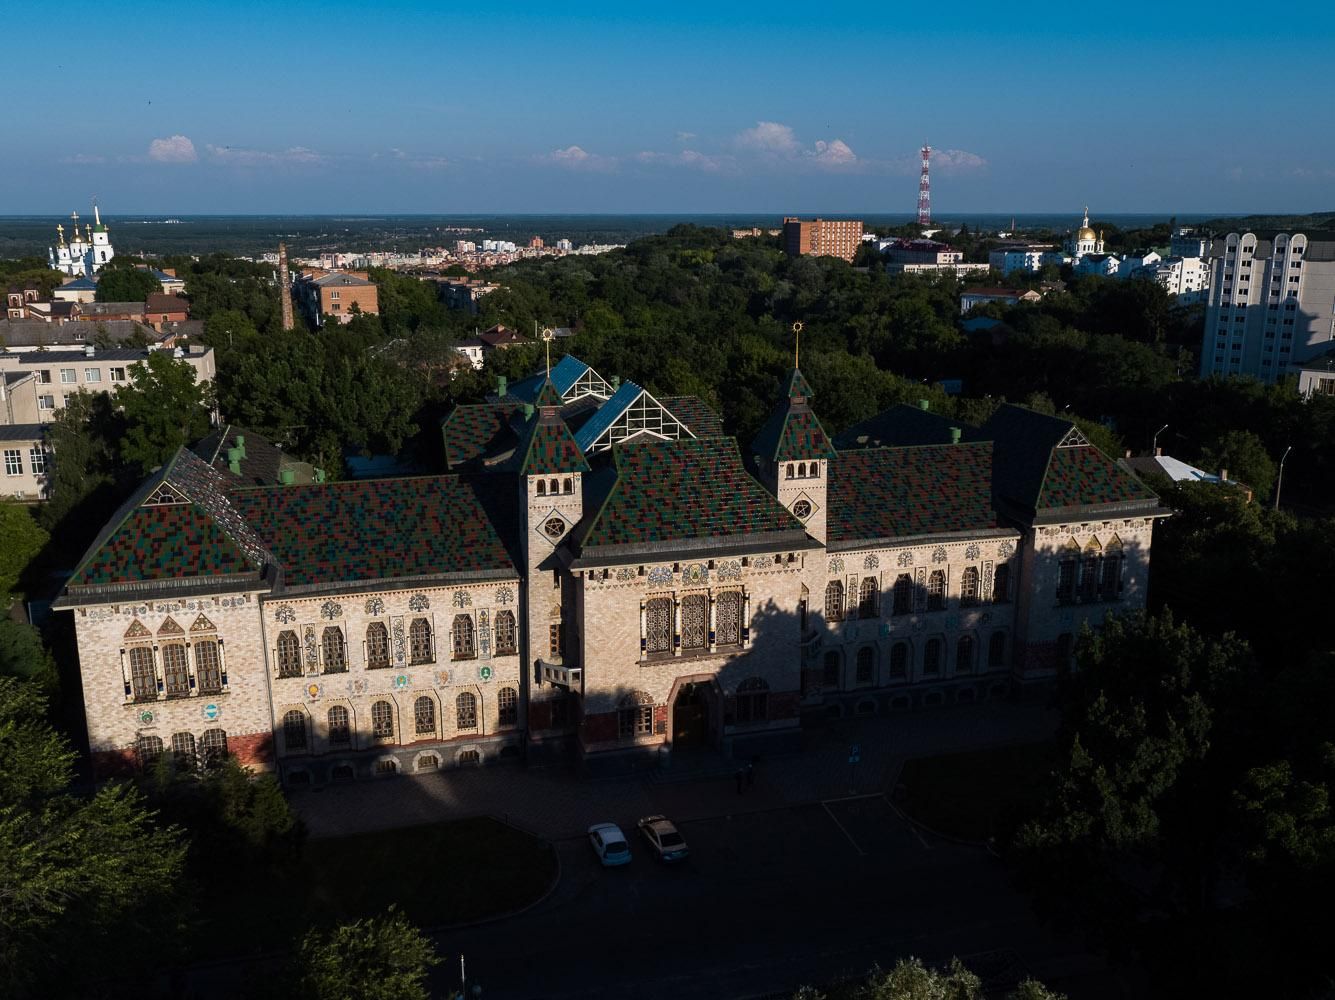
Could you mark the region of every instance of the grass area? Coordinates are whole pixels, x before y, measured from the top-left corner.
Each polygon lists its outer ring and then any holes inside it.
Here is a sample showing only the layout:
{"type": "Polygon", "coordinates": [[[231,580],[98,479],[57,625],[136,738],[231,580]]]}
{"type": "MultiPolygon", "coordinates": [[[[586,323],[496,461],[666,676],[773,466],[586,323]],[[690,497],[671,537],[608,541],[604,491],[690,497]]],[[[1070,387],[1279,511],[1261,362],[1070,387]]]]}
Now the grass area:
{"type": "Polygon", "coordinates": [[[306,842],[300,859],[278,870],[261,867],[220,872],[216,881],[203,889],[196,958],[225,957],[286,947],[309,927],[381,913],[392,903],[423,927],[477,920],[511,911],[536,900],[547,890],[558,869],[552,845],[490,818],[479,818],[306,842]]]}
{"type": "Polygon", "coordinates": [[[1046,778],[1053,766],[1051,742],[1000,747],[910,760],[904,765],[895,801],[910,817],[939,833],[977,841],[1004,835],[1015,815],[1040,801],[1046,778]]]}

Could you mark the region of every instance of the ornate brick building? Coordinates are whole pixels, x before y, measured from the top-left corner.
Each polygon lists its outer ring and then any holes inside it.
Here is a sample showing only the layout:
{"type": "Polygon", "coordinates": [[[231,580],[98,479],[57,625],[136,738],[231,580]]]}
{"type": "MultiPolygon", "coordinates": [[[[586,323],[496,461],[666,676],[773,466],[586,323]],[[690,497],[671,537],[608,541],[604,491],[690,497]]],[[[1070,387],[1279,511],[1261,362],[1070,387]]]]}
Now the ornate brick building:
{"type": "Polygon", "coordinates": [[[442,425],[448,472],[438,476],[324,484],[259,486],[236,471],[246,449],[183,451],[147,481],[113,518],[71,578],[58,605],[75,613],[91,747],[101,773],[173,752],[198,757],[226,751],[298,784],[572,751],[594,766],[680,747],[711,746],[743,753],[792,743],[805,712],[880,713],[916,705],[986,699],[1063,670],[1081,624],[1144,601],[1153,521],[1167,512],[1138,480],[1092,446],[1072,423],[1006,405],[980,428],[959,427],[924,409],[898,406],[832,440],[810,408],[811,387],[795,369],[774,412],[746,453],[696,397],[657,397],[634,383],[607,380],[571,356],[550,371],[454,411],[442,425]]]}

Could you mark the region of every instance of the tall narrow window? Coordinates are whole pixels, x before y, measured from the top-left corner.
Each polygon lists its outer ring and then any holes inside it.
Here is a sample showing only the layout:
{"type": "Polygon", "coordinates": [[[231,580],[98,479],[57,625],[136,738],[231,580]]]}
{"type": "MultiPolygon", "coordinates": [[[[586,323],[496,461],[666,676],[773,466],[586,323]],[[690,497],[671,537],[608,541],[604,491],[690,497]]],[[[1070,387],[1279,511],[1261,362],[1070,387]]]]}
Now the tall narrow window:
{"type": "Polygon", "coordinates": [[[279,677],[292,677],[301,676],[303,672],[300,642],[296,632],[292,630],[284,630],[277,636],[276,647],[279,677]]]}
{"type": "Polygon", "coordinates": [[[342,631],[338,626],[329,626],[324,629],[322,637],[323,673],[333,673],[346,672],[347,668],[346,648],[342,631]]]}
{"type": "Polygon", "coordinates": [[[1120,555],[1109,552],[1103,558],[1101,570],[1102,575],[1099,590],[1099,598],[1104,601],[1113,601],[1118,598],[1120,587],[1121,568],[1122,560],[1120,555]]]}
{"type": "Polygon", "coordinates": [[[762,678],[754,677],[742,681],[738,686],[736,698],[736,721],[741,724],[765,721],[769,719],[768,698],[768,685],[762,678]]]}
{"type": "Polygon", "coordinates": [[[128,653],[131,673],[132,692],[134,700],[139,701],[157,700],[157,685],[154,667],[154,657],[152,647],[140,646],[131,648],[128,653]]]}
{"type": "Polygon", "coordinates": [[[874,683],[875,677],[875,652],[872,646],[863,646],[857,651],[856,668],[856,682],[860,685],[869,685],[874,683]]]}
{"type": "Polygon", "coordinates": [[[974,639],[970,636],[966,635],[960,637],[957,642],[955,669],[957,673],[965,673],[972,672],[974,663],[974,639]]]}
{"type": "Polygon", "coordinates": [[[499,725],[504,726],[515,726],[518,721],[518,695],[516,689],[512,687],[502,687],[498,693],[499,725]]]}
{"type": "Polygon", "coordinates": [[[163,752],[163,743],[160,737],[149,735],[142,735],[136,740],[135,751],[139,766],[146,769],[156,764],[163,752]]]}
{"type": "Polygon", "coordinates": [[[618,737],[623,740],[651,735],[653,726],[653,701],[651,696],[643,692],[634,692],[622,698],[618,710],[618,737]]]}
{"type": "Polygon", "coordinates": [[[716,596],[716,644],[721,645],[735,645],[741,642],[741,622],[742,594],[737,591],[725,591],[716,596]]]}
{"type": "Polygon", "coordinates": [[[946,578],[944,571],[936,570],[931,573],[928,580],[927,597],[927,607],[929,611],[941,610],[945,608],[946,578]]]}
{"type": "Polygon", "coordinates": [[[219,647],[217,640],[201,640],[192,644],[196,665],[198,689],[203,694],[213,694],[220,693],[222,689],[221,666],[219,647]]]}
{"type": "Polygon", "coordinates": [[[940,670],[941,650],[941,641],[935,637],[927,641],[924,650],[924,657],[923,672],[925,676],[933,676],[939,674],[940,670]]]}
{"type": "Polygon", "coordinates": [[[828,622],[838,622],[844,620],[844,587],[841,581],[836,580],[828,582],[825,594],[825,617],[828,622]]]}
{"type": "Polygon", "coordinates": [[[422,664],[434,662],[434,654],[430,621],[423,617],[413,619],[409,631],[410,664],[422,664]]]}
{"type": "Polygon", "coordinates": [[[436,731],[436,719],[435,704],[430,696],[420,696],[415,700],[414,707],[415,734],[419,736],[433,736],[436,731]]]}
{"type": "Polygon", "coordinates": [[[494,630],[496,651],[497,655],[503,655],[514,654],[517,650],[517,634],[514,613],[506,609],[496,613],[494,621],[494,630]]]}
{"type": "Polygon", "coordinates": [[[892,678],[905,678],[907,674],[908,655],[909,649],[907,643],[899,642],[892,646],[890,662],[890,673],[892,678]]]}
{"type": "Polygon", "coordinates": [[[476,729],[478,724],[477,711],[477,698],[472,692],[462,692],[456,699],[456,728],[461,730],[476,729]]]}
{"type": "Polygon", "coordinates": [[[1006,634],[999,631],[993,633],[989,641],[988,662],[990,667],[1001,667],[1005,666],[1006,646],[1006,634]]]}
{"type": "Polygon", "coordinates": [[[1010,568],[1009,564],[1001,564],[996,567],[994,574],[992,599],[994,603],[1006,603],[1009,599],[1009,586],[1010,568]]]}
{"type": "Polygon", "coordinates": [[[203,733],[200,742],[201,762],[204,767],[212,767],[221,763],[228,755],[227,735],[225,730],[215,728],[207,730],[203,733]]]}
{"type": "Polygon", "coordinates": [[[347,746],[351,741],[351,735],[350,718],[348,710],[345,706],[337,705],[330,708],[327,715],[328,723],[328,742],[333,746],[347,746]]]}
{"type": "Polygon", "coordinates": [[[681,635],[683,651],[696,651],[704,649],[707,645],[707,603],[704,595],[687,595],[681,602],[681,635]]]}
{"type": "Polygon", "coordinates": [[[878,605],[879,587],[876,578],[868,576],[862,579],[859,591],[859,617],[864,618],[874,618],[878,613],[878,605]]]}
{"type": "Polygon", "coordinates": [[[1082,562],[1081,583],[1081,596],[1083,601],[1093,601],[1098,594],[1099,586],[1099,556],[1093,552],[1087,552],[1082,562]]]}
{"type": "Polygon", "coordinates": [[[388,631],[386,625],[379,621],[373,621],[367,626],[366,637],[366,656],[368,669],[384,669],[390,667],[390,649],[388,631]]]}
{"type": "Polygon", "coordinates": [[[394,727],[393,708],[388,701],[381,700],[374,703],[371,710],[372,734],[373,738],[380,741],[392,740],[394,736],[394,727]]]}
{"type": "Polygon", "coordinates": [[[893,615],[907,615],[912,613],[913,607],[913,583],[909,574],[899,574],[893,587],[893,615]]]}
{"type": "Polygon", "coordinates": [[[549,650],[551,657],[555,660],[562,660],[564,653],[564,627],[562,622],[552,623],[549,627],[549,650]]]}
{"type": "Polygon", "coordinates": [[[979,599],[979,573],[976,567],[965,567],[961,575],[960,588],[960,598],[962,606],[973,606],[977,604],[979,599]]]}
{"type": "Polygon", "coordinates": [[[193,734],[186,732],[179,732],[172,735],[171,740],[171,748],[173,756],[180,767],[189,768],[195,767],[197,762],[196,755],[196,743],[193,734]]]}
{"type": "Polygon", "coordinates": [[[190,690],[186,648],[182,643],[166,643],[162,648],[163,671],[167,698],[189,696],[190,690]]]}
{"type": "Polygon", "coordinates": [[[829,651],[824,655],[822,677],[822,685],[827,688],[838,689],[841,685],[841,658],[839,653],[835,651],[829,651]]]}
{"type": "Polygon", "coordinates": [[[475,657],[475,630],[471,615],[461,614],[454,617],[452,626],[453,652],[454,659],[469,659],[475,657]]]}
{"type": "Polygon", "coordinates": [[[672,602],[669,597],[651,598],[646,604],[646,651],[651,654],[658,654],[672,652],[672,602]]]}
{"type": "Polygon", "coordinates": [[[303,751],[307,748],[307,737],[306,716],[299,710],[290,710],[283,716],[282,727],[285,748],[288,752],[303,751]]]}
{"type": "Polygon", "coordinates": [[[1078,547],[1072,543],[1064,549],[1058,569],[1057,600],[1061,603],[1070,603],[1074,601],[1076,593],[1076,582],[1078,567],[1078,547]]]}

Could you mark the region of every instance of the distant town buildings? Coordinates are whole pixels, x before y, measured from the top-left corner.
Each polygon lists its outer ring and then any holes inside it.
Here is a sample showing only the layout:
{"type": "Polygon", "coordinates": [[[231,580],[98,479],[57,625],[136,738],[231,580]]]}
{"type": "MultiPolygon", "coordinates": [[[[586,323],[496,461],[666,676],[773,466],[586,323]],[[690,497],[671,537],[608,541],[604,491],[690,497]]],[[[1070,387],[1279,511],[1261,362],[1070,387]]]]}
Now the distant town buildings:
{"type": "Polygon", "coordinates": [[[861,242],[864,223],[860,220],[825,220],[820,218],[805,220],[794,217],[784,217],[782,232],[785,252],[790,256],[835,256],[851,262],[861,242]]]}
{"type": "Polygon", "coordinates": [[[455,278],[440,279],[436,281],[438,296],[442,303],[449,309],[463,309],[474,315],[478,314],[480,300],[503,286],[477,278],[455,278]]]}
{"type": "Polygon", "coordinates": [[[368,278],[365,272],[339,272],[317,273],[311,272],[300,275],[294,283],[294,294],[299,306],[310,322],[318,328],[323,325],[326,317],[332,316],[345,325],[358,314],[378,315],[378,288],[368,278]]]}
{"type": "Polygon", "coordinates": [[[987,271],[990,265],[979,263],[964,263],[964,253],[949,245],[926,239],[893,239],[876,241],[877,249],[886,256],[885,271],[890,274],[922,273],[927,274],[948,272],[958,275],[987,271]]]}
{"type": "Polygon", "coordinates": [[[1102,254],[1104,250],[1104,241],[1101,235],[1096,233],[1089,225],[1088,207],[1086,206],[1081,227],[1068,238],[1066,245],[1067,252],[1076,263],[1084,256],[1088,254],[1102,254]]]}
{"type": "Polygon", "coordinates": [[[1023,302],[1031,303],[1040,301],[1043,297],[1040,292],[1032,290],[992,287],[975,287],[964,289],[961,294],[960,314],[967,314],[977,306],[990,303],[999,303],[1003,305],[1013,305],[1023,302]]]}
{"type": "Polygon", "coordinates": [[[51,268],[74,277],[90,276],[98,271],[114,257],[114,250],[110,242],[108,226],[101,222],[98,206],[94,206],[95,224],[91,227],[85,223],[84,232],[80,234],[77,212],[71,213],[71,230],[68,244],[66,240],[63,225],[57,225],[57,245],[48,249],[48,260],[51,268]]]}
{"type": "Polygon", "coordinates": [[[1045,266],[1051,264],[1059,266],[1066,261],[1064,255],[1051,244],[1018,243],[997,247],[989,252],[989,268],[1003,275],[1018,271],[1037,273],[1045,266]]]}
{"type": "MultiPolygon", "coordinates": [[[[1270,383],[1287,374],[1302,373],[1304,365],[1329,351],[1335,338],[1335,234],[1272,233],[1264,234],[1245,232],[1214,240],[1209,250],[1211,271],[1201,355],[1201,375],[1248,375],[1270,383]]],[[[1307,376],[1309,385],[1322,375],[1307,376]]]]}

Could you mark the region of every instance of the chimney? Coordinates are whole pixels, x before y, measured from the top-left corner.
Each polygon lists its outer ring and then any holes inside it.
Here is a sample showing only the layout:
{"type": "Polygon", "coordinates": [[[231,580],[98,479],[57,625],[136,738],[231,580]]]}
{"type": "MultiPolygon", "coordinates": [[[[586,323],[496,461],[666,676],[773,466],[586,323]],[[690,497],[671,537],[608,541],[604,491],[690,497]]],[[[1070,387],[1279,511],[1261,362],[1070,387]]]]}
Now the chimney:
{"type": "Polygon", "coordinates": [[[1128,459],[1133,458],[1133,453],[1131,449],[1126,449],[1124,457],[1128,459]]]}
{"type": "Polygon", "coordinates": [[[282,485],[293,485],[295,478],[295,473],[293,469],[288,468],[280,469],[279,477],[282,485]]]}
{"type": "Polygon", "coordinates": [[[614,391],[619,389],[620,385],[621,379],[619,375],[614,375],[611,380],[611,384],[614,391]]]}
{"type": "Polygon", "coordinates": [[[290,279],[287,254],[285,243],[279,243],[279,277],[282,330],[292,330],[294,325],[292,308],[290,279]]]}
{"type": "Polygon", "coordinates": [[[534,414],[534,405],[529,403],[524,403],[524,409],[525,420],[532,418],[534,414]]]}
{"type": "Polygon", "coordinates": [[[1156,446],[1154,450],[1154,457],[1161,457],[1163,453],[1162,447],[1156,446]]]}
{"type": "Polygon", "coordinates": [[[954,444],[959,444],[961,440],[962,432],[961,428],[957,427],[949,427],[951,443],[954,444]]]}
{"type": "Polygon", "coordinates": [[[928,411],[930,406],[929,399],[918,399],[918,405],[919,409],[923,411],[928,411]]]}
{"type": "Polygon", "coordinates": [[[502,375],[497,377],[497,396],[503,399],[507,394],[508,388],[508,378],[502,375]]]}
{"type": "Polygon", "coordinates": [[[245,444],[245,439],[244,435],[236,435],[235,439],[236,445],[236,449],[239,453],[239,457],[243,459],[246,457],[245,444]]]}
{"type": "Polygon", "coordinates": [[[1221,483],[1228,480],[1228,468],[1221,468],[1219,472],[1219,478],[1221,483]]]}
{"type": "Polygon", "coordinates": [[[95,344],[86,344],[84,352],[86,357],[90,358],[95,356],[95,344]]]}

